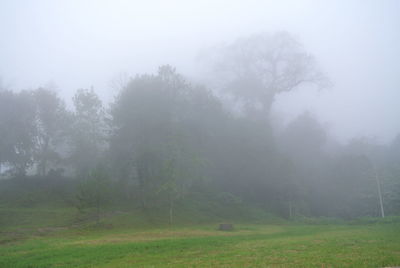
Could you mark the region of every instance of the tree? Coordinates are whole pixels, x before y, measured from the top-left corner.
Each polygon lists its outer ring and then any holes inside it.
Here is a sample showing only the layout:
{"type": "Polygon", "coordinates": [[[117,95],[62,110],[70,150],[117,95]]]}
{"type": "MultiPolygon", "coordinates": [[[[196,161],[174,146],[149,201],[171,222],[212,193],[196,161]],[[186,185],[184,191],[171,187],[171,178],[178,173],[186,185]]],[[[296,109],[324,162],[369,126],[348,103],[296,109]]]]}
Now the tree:
{"type": "Polygon", "coordinates": [[[34,144],[34,140],[36,133],[34,116],[35,112],[34,104],[32,96],[30,92],[24,91],[17,93],[5,90],[0,92],[0,165],[5,164],[11,167],[13,175],[25,175],[27,168],[31,166],[33,162],[34,144]]]}
{"type": "Polygon", "coordinates": [[[60,150],[57,150],[57,146],[63,142],[66,136],[66,131],[69,124],[69,115],[66,109],[63,101],[59,98],[55,92],[43,88],[39,88],[33,92],[36,106],[36,114],[35,112],[36,120],[36,152],[35,156],[38,167],[38,174],[45,176],[48,171],[48,164],[52,162],[53,164],[58,162],[60,159],[60,150]]]}
{"type": "Polygon", "coordinates": [[[311,84],[321,87],[328,85],[327,80],[319,69],[313,56],[307,52],[301,44],[293,36],[286,32],[280,32],[272,34],[259,34],[237,40],[232,44],[222,47],[213,55],[214,61],[214,71],[223,84],[226,90],[243,102],[246,106],[260,107],[262,111],[268,115],[275,97],[284,92],[289,92],[304,85],[311,84]]]}
{"type": "Polygon", "coordinates": [[[101,101],[94,91],[93,89],[80,89],[74,94],[73,101],[75,111],[73,115],[73,121],[71,131],[71,153],[70,158],[74,165],[78,174],[82,175],[93,169],[104,151],[106,146],[106,131],[105,112],[101,101]]]}
{"type": "Polygon", "coordinates": [[[317,164],[323,153],[322,149],[327,141],[327,134],[325,130],[318,120],[309,112],[304,112],[288,124],[286,128],[280,136],[281,150],[292,158],[297,163],[305,167],[311,164],[317,164]]]}
{"type": "Polygon", "coordinates": [[[370,164],[369,160],[366,156],[362,155],[353,154],[346,150],[342,153],[332,159],[330,168],[324,175],[325,182],[320,189],[316,188],[319,193],[313,201],[314,207],[322,207],[324,214],[329,213],[328,216],[336,216],[347,218],[351,218],[367,216],[376,216],[378,211],[378,205],[376,193],[376,187],[375,182],[370,173],[370,164]]]}
{"type": "Polygon", "coordinates": [[[314,202],[312,201],[314,197],[311,193],[316,191],[312,190],[318,188],[323,189],[323,171],[326,167],[327,157],[323,148],[327,141],[327,134],[325,130],[318,120],[309,112],[304,112],[290,122],[282,132],[278,135],[277,140],[280,152],[284,155],[284,159],[281,170],[281,178],[282,182],[277,183],[284,183],[286,190],[283,196],[291,198],[291,207],[299,213],[308,213],[314,202]]]}
{"type": "Polygon", "coordinates": [[[164,164],[163,171],[164,179],[162,183],[159,188],[159,192],[163,193],[163,192],[167,194],[169,210],[169,222],[171,226],[173,222],[174,208],[174,202],[183,197],[185,191],[184,184],[182,180],[188,178],[182,178],[177,170],[176,165],[176,160],[173,158],[166,160],[164,164]]]}
{"type": "Polygon", "coordinates": [[[111,203],[111,185],[109,177],[105,170],[101,168],[95,168],[90,172],[84,180],[80,184],[77,196],[77,207],[80,212],[84,213],[88,209],[94,209],[94,212],[97,224],[99,224],[101,217],[101,213],[104,208],[111,203]]]}
{"type": "Polygon", "coordinates": [[[388,214],[397,215],[400,213],[400,133],[395,138],[390,144],[387,150],[386,161],[386,165],[385,172],[383,177],[385,181],[384,182],[383,192],[385,197],[385,209],[387,210],[388,214]]]}
{"type": "MultiPolygon", "coordinates": [[[[207,111],[204,107],[210,99],[205,93],[189,84],[171,66],[161,66],[157,75],[148,75],[138,76],[130,82],[117,98],[112,108],[112,120],[114,132],[111,141],[110,151],[116,160],[114,165],[122,180],[131,179],[136,182],[137,190],[141,205],[144,210],[150,206],[149,200],[156,200],[162,193],[170,193],[176,196],[174,189],[180,188],[183,184],[181,182],[190,180],[191,176],[178,175],[188,163],[184,163],[180,157],[171,159],[172,155],[185,154],[189,160],[199,155],[199,136],[208,129],[192,123],[202,121],[201,114],[205,109],[205,115],[207,111]]],[[[198,171],[192,168],[191,174],[198,171]]]]}
{"type": "Polygon", "coordinates": [[[381,178],[383,162],[383,152],[382,148],[373,142],[365,138],[360,138],[354,139],[349,143],[349,149],[355,154],[363,156],[367,158],[370,166],[369,170],[375,180],[381,217],[383,218],[385,217],[384,202],[382,192],[382,180],[381,178]]]}
{"type": "Polygon", "coordinates": [[[174,214],[174,206],[175,202],[183,198],[188,191],[193,182],[199,179],[202,175],[200,170],[204,160],[193,153],[178,136],[172,137],[166,146],[166,153],[163,162],[161,171],[162,175],[162,179],[157,193],[166,194],[169,208],[169,222],[172,226],[174,214]]]}
{"type": "Polygon", "coordinates": [[[179,75],[169,66],[164,66],[159,69],[158,75],[147,75],[139,76],[131,80],[125,88],[120,93],[113,106],[112,113],[112,126],[114,130],[113,136],[111,142],[111,153],[116,161],[114,163],[115,170],[119,173],[119,177],[125,180],[130,178],[135,180],[138,184],[140,201],[143,209],[148,207],[148,200],[156,194],[160,182],[163,159],[165,156],[165,147],[170,136],[173,135],[173,122],[177,110],[179,99],[183,96],[186,85],[179,75]]]}

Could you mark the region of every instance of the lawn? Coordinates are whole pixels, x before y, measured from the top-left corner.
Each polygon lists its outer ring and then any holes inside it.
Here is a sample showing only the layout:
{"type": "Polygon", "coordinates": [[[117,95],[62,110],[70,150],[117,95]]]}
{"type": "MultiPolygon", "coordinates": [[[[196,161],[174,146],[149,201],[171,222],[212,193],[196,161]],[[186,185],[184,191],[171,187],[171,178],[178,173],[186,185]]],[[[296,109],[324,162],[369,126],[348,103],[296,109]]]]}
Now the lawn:
{"type": "Polygon", "coordinates": [[[400,223],[357,225],[294,225],[290,224],[274,225],[236,225],[234,231],[228,232],[216,231],[216,225],[205,225],[186,227],[137,229],[131,228],[84,228],[60,229],[42,233],[36,232],[18,239],[2,240],[0,247],[0,267],[383,267],[400,265],[400,223]]]}

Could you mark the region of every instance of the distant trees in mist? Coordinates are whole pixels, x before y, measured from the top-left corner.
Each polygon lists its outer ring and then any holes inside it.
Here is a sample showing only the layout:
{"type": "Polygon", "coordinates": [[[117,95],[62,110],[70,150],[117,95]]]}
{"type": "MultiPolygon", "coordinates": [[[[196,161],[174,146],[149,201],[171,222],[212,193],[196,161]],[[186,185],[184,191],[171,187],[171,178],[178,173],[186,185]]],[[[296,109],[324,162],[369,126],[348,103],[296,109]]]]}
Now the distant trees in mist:
{"type": "MultiPolygon", "coordinates": [[[[331,216],[349,218],[363,216],[380,216],[380,206],[377,184],[381,187],[383,205],[388,215],[400,214],[400,135],[389,145],[381,145],[362,139],[355,139],[344,145],[337,144],[312,114],[306,112],[292,121],[283,129],[274,129],[269,118],[270,109],[277,94],[295,89],[305,83],[312,83],[320,87],[328,81],[317,68],[315,61],[293,37],[285,32],[273,35],[259,35],[238,41],[218,52],[215,64],[210,67],[220,78],[226,93],[235,95],[237,103],[244,104],[241,114],[232,111],[238,107],[228,107],[209,89],[204,86],[192,84],[169,65],[161,66],[156,74],[138,75],[128,80],[110,105],[104,105],[93,89],[79,89],[73,97],[73,109],[68,109],[62,99],[54,92],[44,88],[16,93],[4,89],[0,91],[0,166],[4,178],[14,180],[30,178],[28,184],[44,178],[80,185],[72,190],[75,202],[65,197],[65,204],[73,203],[79,208],[117,206],[139,207],[144,210],[166,207],[172,224],[177,204],[209,199],[230,206],[246,203],[288,218],[300,216],[331,216]]],[[[22,183],[0,198],[5,203],[27,191],[22,183]]],[[[70,189],[64,185],[57,190],[70,189]]]]}

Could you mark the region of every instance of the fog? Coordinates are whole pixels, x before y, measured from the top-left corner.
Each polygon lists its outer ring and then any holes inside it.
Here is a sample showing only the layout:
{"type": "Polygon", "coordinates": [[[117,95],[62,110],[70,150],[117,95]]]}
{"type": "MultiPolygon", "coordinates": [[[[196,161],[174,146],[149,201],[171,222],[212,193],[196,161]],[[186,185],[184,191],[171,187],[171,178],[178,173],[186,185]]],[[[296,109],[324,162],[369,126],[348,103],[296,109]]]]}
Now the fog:
{"type": "Polygon", "coordinates": [[[199,52],[233,42],[238,38],[265,32],[287,31],[296,36],[308,52],[313,54],[324,72],[332,82],[333,86],[323,90],[298,90],[280,95],[274,105],[275,116],[286,123],[305,110],[310,111],[329,128],[331,132],[341,143],[358,136],[376,137],[379,142],[388,143],[400,132],[399,108],[400,92],[399,64],[400,60],[400,20],[399,13],[400,5],[397,1],[199,1],[38,1],[0,1],[0,75],[4,87],[14,90],[29,89],[51,85],[69,102],[76,89],[93,87],[103,100],[111,101],[116,92],[111,82],[123,74],[133,76],[139,73],[154,73],[160,65],[169,64],[176,67],[177,71],[196,81],[206,81],[205,72],[199,60],[199,52]]]}
{"type": "Polygon", "coordinates": [[[263,0],[209,0],[199,1],[169,0],[0,0],[0,267],[166,267],[185,266],[208,267],[400,267],[400,15],[400,0],[263,0]]]}

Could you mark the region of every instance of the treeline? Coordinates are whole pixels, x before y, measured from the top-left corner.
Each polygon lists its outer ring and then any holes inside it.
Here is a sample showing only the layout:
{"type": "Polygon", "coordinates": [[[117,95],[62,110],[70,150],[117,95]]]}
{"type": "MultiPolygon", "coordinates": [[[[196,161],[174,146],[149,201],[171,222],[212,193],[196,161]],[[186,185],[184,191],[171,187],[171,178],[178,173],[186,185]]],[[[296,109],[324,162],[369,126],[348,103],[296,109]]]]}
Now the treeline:
{"type": "Polygon", "coordinates": [[[81,89],[73,96],[73,109],[67,109],[64,101],[53,91],[42,88],[18,93],[0,89],[0,165],[2,176],[10,179],[0,181],[0,202],[31,205],[40,200],[48,204],[55,202],[76,206],[81,210],[94,207],[97,211],[107,206],[139,207],[145,211],[160,208],[168,209],[171,222],[175,210],[184,204],[212,204],[231,209],[245,204],[288,218],[300,216],[324,216],[350,218],[365,216],[400,215],[400,135],[389,144],[381,145],[364,138],[353,139],[344,146],[334,141],[323,126],[309,113],[305,112],[287,125],[271,120],[271,108],[277,95],[305,86],[315,85],[319,88],[329,86],[329,82],[319,69],[314,59],[293,36],[285,32],[271,34],[262,34],[240,39],[203,57],[205,62],[211,59],[208,69],[216,79],[218,91],[191,83],[169,66],[162,66],[155,75],[138,75],[122,85],[120,91],[110,105],[104,105],[93,90],[81,89]]]}
{"type": "Polygon", "coordinates": [[[400,214],[400,138],[395,139],[390,145],[373,144],[364,139],[356,139],[343,146],[331,140],[323,127],[310,113],[304,113],[282,129],[274,129],[265,117],[247,109],[239,113],[235,109],[224,106],[221,100],[205,87],[192,85],[168,66],[162,66],[157,75],[140,75],[130,80],[107,109],[93,90],[78,90],[73,98],[73,110],[68,110],[62,99],[54,92],[43,88],[17,93],[5,90],[0,92],[0,161],[2,169],[2,202],[17,196],[31,194],[28,203],[45,197],[39,195],[35,196],[27,190],[46,190],[47,196],[53,196],[44,201],[58,200],[68,190],[71,195],[65,197],[66,204],[73,204],[81,208],[106,206],[113,200],[115,205],[121,204],[144,209],[152,209],[160,206],[167,207],[172,211],[176,202],[182,200],[189,202],[193,199],[210,199],[228,206],[234,206],[244,202],[288,218],[300,215],[311,216],[359,217],[360,216],[380,216],[379,184],[386,215],[400,214]],[[16,188],[12,181],[24,181],[16,188]]]}

